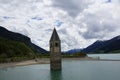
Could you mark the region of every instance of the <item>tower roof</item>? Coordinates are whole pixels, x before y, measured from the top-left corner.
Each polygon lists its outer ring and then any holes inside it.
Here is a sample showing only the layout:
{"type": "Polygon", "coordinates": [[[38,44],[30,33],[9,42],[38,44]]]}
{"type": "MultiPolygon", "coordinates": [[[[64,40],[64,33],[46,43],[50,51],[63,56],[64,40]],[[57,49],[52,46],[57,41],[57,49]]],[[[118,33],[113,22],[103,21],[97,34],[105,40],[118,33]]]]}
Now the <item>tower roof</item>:
{"type": "Polygon", "coordinates": [[[60,41],[60,39],[55,28],[54,28],[50,41],[60,41]]]}

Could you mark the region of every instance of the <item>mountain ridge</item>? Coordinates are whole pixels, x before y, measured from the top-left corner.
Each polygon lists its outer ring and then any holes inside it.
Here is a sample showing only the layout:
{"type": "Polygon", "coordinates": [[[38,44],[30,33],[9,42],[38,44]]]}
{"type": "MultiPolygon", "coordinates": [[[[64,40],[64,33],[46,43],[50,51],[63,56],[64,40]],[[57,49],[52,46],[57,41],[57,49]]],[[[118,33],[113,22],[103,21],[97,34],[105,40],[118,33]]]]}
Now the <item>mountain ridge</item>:
{"type": "Polygon", "coordinates": [[[0,37],[3,38],[10,39],[11,40],[23,42],[31,48],[37,53],[41,53],[42,54],[47,53],[49,52],[40,47],[32,43],[29,37],[26,36],[19,33],[17,33],[10,31],[5,28],[1,26],[0,27],[0,37]]]}
{"type": "Polygon", "coordinates": [[[120,35],[118,36],[117,36],[109,40],[101,41],[99,40],[95,42],[86,48],[82,50],[82,52],[91,53],[108,53],[118,51],[120,50],[120,35]]]}

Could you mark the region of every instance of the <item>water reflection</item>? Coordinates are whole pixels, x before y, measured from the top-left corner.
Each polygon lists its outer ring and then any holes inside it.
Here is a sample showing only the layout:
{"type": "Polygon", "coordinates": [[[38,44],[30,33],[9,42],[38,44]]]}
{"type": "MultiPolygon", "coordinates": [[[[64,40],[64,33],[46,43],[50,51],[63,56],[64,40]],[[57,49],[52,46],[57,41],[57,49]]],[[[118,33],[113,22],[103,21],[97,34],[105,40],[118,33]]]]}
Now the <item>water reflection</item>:
{"type": "Polygon", "coordinates": [[[0,70],[7,71],[8,71],[8,68],[3,68],[0,70]]]}
{"type": "Polygon", "coordinates": [[[62,71],[58,70],[59,71],[50,71],[50,74],[51,76],[50,75],[51,79],[49,80],[62,80],[62,71]]]}
{"type": "Polygon", "coordinates": [[[8,68],[13,69],[16,67],[12,66],[11,67],[7,67],[1,68],[1,70],[6,71],[8,71],[10,69],[8,68]]]}

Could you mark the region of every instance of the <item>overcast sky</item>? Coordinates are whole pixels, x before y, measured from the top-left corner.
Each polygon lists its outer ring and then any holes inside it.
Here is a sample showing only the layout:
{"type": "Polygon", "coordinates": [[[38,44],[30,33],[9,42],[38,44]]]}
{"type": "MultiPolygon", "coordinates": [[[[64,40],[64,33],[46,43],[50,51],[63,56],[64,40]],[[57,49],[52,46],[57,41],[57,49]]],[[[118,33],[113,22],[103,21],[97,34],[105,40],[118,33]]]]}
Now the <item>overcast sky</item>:
{"type": "Polygon", "coordinates": [[[120,0],[0,0],[0,25],[12,31],[21,33],[31,38],[32,42],[47,50],[49,50],[49,40],[51,36],[53,28],[55,26],[61,39],[62,45],[62,51],[77,48],[84,48],[91,44],[97,40],[105,40],[120,35],[120,0]]]}

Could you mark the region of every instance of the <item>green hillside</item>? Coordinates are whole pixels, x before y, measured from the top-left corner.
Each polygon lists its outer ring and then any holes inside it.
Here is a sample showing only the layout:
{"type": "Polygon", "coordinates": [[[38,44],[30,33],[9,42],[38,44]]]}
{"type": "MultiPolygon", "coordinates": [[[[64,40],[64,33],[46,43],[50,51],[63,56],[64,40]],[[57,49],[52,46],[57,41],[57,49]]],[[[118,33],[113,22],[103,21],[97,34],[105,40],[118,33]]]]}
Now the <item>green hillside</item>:
{"type": "Polygon", "coordinates": [[[3,38],[0,38],[0,62],[6,62],[15,61],[19,61],[29,59],[34,58],[34,53],[31,49],[31,48],[28,47],[25,43],[11,40],[3,38]]]}

